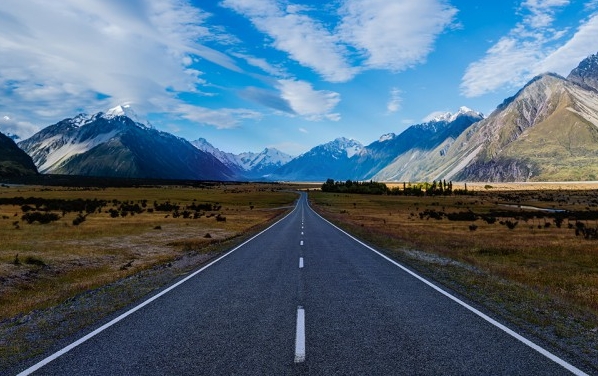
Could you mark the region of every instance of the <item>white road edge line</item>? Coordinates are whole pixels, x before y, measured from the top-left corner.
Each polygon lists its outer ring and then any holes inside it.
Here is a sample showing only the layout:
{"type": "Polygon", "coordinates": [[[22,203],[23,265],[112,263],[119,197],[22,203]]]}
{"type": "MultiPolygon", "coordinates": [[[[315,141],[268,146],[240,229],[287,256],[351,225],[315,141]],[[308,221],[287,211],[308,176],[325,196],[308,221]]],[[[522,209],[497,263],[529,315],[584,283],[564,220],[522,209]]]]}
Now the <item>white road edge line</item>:
{"type": "Polygon", "coordinates": [[[295,354],[294,363],[300,363],[304,362],[306,357],[305,336],[305,312],[302,306],[299,306],[297,310],[296,338],[295,345],[295,354]]]}
{"type": "Polygon", "coordinates": [[[137,311],[156,300],[200,273],[214,264],[218,262],[255,239],[272,228],[292,214],[298,209],[299,201],[292,211],[270,226],[223,255],[176,283],[117,317],[86,335],[78,340],[49,356],[18,374],[17,376],[24,376],[29,375],[78,346],[137,311]]]}
{"type": "Polygon", "coordinates": [[[299,267],[300,269],[304,267],[304,261],[303,257],[300,257],[299,260],[299,267]]]}
{"type": "Polygon", "coordinates": [[[323,220],[361,245],[385,259],[409,274],[450,299],[477,315],[491,324],[507,333],[518,340],[576,375],[585,376],[589,375],[586,373],[557,356],[495,320],[473,307],[447,292],[442,289],[431,282],[412,271],[356,238],[324,218],[309,206],[311,210],[323,220]]]}

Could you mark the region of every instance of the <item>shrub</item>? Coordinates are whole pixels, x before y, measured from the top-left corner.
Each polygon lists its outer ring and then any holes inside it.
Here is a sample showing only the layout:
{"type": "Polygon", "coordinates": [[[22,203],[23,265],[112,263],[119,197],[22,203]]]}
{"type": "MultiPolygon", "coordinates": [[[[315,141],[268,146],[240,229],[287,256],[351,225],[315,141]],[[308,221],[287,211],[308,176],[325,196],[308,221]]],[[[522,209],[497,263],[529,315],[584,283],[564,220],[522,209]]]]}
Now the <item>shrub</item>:
{"type": "Polygon", "coordinates": [[[82,223],[86,220],[86,215],[82,215],[81,212],[74,220],[73,218],[73,222],[72,222],[74,226],[77,226],[82,223]]]}
{"type": "Polygon", "coordinates": [[[45,262],[42,260],[41,259],[30,256],[29,256],[25,258],[24,263],[30,265],[42,266],[46,266],[45,262]]]}
{"type": "Polygon", "coordinates": [[[53,213],[30,212],[23,214],[21,219],[29,224],[31,224],[35,222],[39,222],[41,224],[47,224],[53,221],[60,219],[60,215],[53,213]]]}

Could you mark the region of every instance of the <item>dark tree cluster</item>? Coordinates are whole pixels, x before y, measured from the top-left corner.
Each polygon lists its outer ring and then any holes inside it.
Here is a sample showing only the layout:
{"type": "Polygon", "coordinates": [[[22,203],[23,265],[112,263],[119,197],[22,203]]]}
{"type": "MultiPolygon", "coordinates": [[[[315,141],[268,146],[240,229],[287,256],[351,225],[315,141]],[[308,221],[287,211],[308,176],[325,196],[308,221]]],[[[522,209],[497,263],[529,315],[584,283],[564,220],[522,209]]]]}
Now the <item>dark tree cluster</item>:
{"type": "Polygon", "coordinates": [[[81,212],[92,213],[108,204],[106,200],[90,199],[75,199],[71,200],[61,199],[48,199],[36,197],[22,198],[24,197],[13,197],[11,198],[0,198],[0,205],[10,205],[21,206],[22,212],[34,211],[60,211],[64,213],[75,212],[81,212]]]}
{"type": "Polygon", "coordinates": [[[387,194],[389,191],[388,187],[383,183],[373,182],[375,181],[364,182],[354,181],[348,180],[344,182],[337,181],[336,183],[333,179],[328,179],[322,186],[321,190],[324,192],[345,193],[367,194],[371,194],[378,195],[387,194]]]}
{"type": "Polygon", "coordinates": [[[404,182],[402,188],[398,186],[390,189],[383,183],[371,181],[367,182],[363,182],[348,180],[344,182],[328,179],[322,186],[321,190],[324,192],[343,193],[372,194],[383,195],[424,196],[449,195],[472,195],[473,192],[467,190],[467,184],[464,189],[453,189],[453,183],[445,180],[429,183],[423,183],[413,184],[404,182]]]}

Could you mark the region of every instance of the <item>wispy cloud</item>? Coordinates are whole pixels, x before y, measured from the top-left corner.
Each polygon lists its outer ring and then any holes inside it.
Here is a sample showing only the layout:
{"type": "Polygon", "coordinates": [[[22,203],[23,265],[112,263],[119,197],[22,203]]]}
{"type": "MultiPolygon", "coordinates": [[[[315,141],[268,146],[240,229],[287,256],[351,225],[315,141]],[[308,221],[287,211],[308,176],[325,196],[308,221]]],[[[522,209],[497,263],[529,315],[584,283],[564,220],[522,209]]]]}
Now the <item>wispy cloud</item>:
{"type": "Polygon", "coordinates": [[[255,26],[259,30],[271,39],[271,44],[274,48],[286,52],[290,58],[317,72],[325,79],[332,82],[343,82],[352,78],[356,72],[345,59],[347,52],[337,36],[325,28],[323,24],[304,13],[305,8],[294,6],[285,6],[281,3],[269,0],[224,0],[222,4],[247,17],[255,26]]]}
{"type": "Polygon", "coordinates": [[[238,126],[241,120],[247,119],[254,120],[259,120],[263,117],[261,113],[247,109],[230,109],[232,108],[216,109],[216,110],[194,105],[186,104],[181,104],[174,108],[172,112],[182,118],[198,123],[213,126],[219,129],[225,129],[234,128],[238,126]]]}
{"type": "Polygon", "coordinates": [[[44,122],[74,115],[75,111],[98,111],[112,105],[127,102],[135,103],[137,111],[142,113],[151,110],[160,111],[163,104],[172,105],[178,92],[194,92],[205,82],[202,72],[190,67],[198,58],[205,59],[232,70],[241,71],[230,57],[203,44],[207,42],[229,43],[229,37],[209,29],[203,24],[210,16],[182,0],[148,1],[91,0],[87,1],[67,0],[56,2],[35,2],[6,0],[0,12],[0,85],[4,97],[0,107],[0,113],[8,113],[12,117],[44,122]]]}
{"type": "Polygon", "coordinates": [[[388,103],[387,104],[387,109],[388,113],[394,113],[400,110],[402,101],[401,92],[402,91],[397,88],[392,88],[390,92],[390,98],[388,103]]]}
{"type": "Polygon", "coordinates": [[[347,0],[341,10],[342,22],[339,28],[339,34],[343,41],[358,49],[365,60],[365,68],[386,69],[394,71],[400,71],[425,61],[428,54],[432,51],[434,42],[439,34],[443,32],[452,23],[457,10],[449,5],[445,1],[433,0],[421,0],[417,1],[407,0],[392,1],[380,0],[347,0]]]}
{"type": "Polygon", "coordinates": [[[279,88],[281,92],[281,97],[287,101],[295,113],[309,120],[315,121],[324,120],[339,121],[341,117],[340,114],[332,112],[336,106],[340,101],[340,94],[336,92],[324,90],[314,90],[311,84],[305,81],[291,80],[279,80],[279,88]]]}
{"type": "Polygon", "coordinates": [[[515,88],[519,87],[536,75],[557,68],[556,73],[565,74],[564,69],[573,65],[580,60],[579,56],[583,49],[585,55],[592,44],[583,44],[591,31],[595,30],[595,21],[592,17],[579,27],[578,32],[566,43],[560,42],[569,30],[553,28],[556,13],[560,11],[569,4],[570,0],[527,0],[522,2],[519,10],[522,20],[510,31],[508,35],[504,36],[488,50],[483,58],[470,64],[462,78],[461,91],[465,96],[474,97],[503,88],[515,88]],[[559,42],[568,53],[575,51],[573,55],[567,56],[554,47],[559,42]]]}
{"type": "Polygon", "coordinates": [[[32,134],[39,131],[39,127],[27,122],[20,122],[16,121],[8,116],[9,115],[5,115],[0,118],[0,132],[7,134],[14,135],[18,136],[23,133],[32,134]]]}
{"type": "Polygon", "coordinates": [[[266,35],[271,46],[288,54],[291,59],[315,71],[325,80],[332,82],[345,82],[350,80],[357,74],[368,69],[386,69],[394,71],[400,71],[423,62],[431,51],[435,40],[453,21],[457,10],[442,0],[424,0],[415,2],[410,0],[396,0],[391,2],[380,0],[344,0],[337,14],[328,14],[327,17],[336,17],[338,22],[325,21],[317,18],[310,8],[269,0],[224,0],[222,4],[249,19],[257,29],[266,35]]]}
{"type": "Polygon", "coordinates": [[[586,20],[578,29],[572,38],[563,45],[550,54],[543,60],[538,63],[535,68],[535,72],[554,72],[565,75],[578,65],[579,62],[591,54],[595,54],[598,50],[596,43],[596,38],[598,35],[598,15],[595,14],[586,20]]]}

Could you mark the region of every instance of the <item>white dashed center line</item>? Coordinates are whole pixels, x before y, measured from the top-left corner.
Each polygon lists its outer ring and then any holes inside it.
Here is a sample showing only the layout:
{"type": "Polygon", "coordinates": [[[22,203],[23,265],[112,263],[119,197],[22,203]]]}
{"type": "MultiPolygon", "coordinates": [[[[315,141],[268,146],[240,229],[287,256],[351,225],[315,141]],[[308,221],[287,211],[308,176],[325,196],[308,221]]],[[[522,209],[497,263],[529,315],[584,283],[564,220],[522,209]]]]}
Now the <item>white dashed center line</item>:
{"type": "Polygon", "coordinates": [[[300,363],[304,362],[306,357],[305,340],[305,312],[302,306],[299,306],[297,310],[296,340],[295,347],[295,356],[294,363],[300,363]]]}
{"type": "Polygon", "coordinates": [[[304,266],[304,262],[303,257],[300,257],[299,260],[299,268],[303,268],[304,266]]]}
{"type": "Polygon", "coordinates": [[[304,244],[303,240],[301,240],[300,243],[301,246],[305,245],[304,244]]]}

